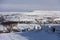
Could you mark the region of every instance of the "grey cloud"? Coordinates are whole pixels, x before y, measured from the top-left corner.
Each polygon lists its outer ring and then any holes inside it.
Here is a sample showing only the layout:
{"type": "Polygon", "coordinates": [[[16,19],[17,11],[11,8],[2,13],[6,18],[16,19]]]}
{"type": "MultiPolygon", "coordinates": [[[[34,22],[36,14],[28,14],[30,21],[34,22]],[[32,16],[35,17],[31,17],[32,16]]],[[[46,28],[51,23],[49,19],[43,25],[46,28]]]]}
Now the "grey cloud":
{"type": "Polygon", "coordinates": [[[60,10],[60,1],[58,0],[0,0],[0,11],[9,11],[7,10],[12,11],[26,10],[37,10],[35,9],[44,10],[60,10]]]}

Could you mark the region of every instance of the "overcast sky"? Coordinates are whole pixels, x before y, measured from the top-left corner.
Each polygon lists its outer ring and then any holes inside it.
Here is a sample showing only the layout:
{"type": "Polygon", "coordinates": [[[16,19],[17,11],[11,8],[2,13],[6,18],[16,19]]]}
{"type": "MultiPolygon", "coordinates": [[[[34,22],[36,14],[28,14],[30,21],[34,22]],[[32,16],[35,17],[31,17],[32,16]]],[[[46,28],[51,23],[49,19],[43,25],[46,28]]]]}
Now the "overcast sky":
{"type": "Polygon", "coordinates": [[[12,12],[17,11],[21,11],[34,10],[60,10],[60,0],[0,0],[0,12],[6,12],[4,11],[8,12],[8,11],[12,12]]]}

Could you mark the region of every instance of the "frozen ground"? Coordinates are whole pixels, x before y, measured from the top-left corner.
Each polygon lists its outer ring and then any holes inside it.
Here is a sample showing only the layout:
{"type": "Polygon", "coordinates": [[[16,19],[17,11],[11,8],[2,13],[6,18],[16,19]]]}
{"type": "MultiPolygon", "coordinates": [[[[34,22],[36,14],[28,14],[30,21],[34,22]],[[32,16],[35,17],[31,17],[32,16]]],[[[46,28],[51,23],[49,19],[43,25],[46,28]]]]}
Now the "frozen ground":
{"type": "Polygon", "coordinates": [[[0,40],[60,40],[60,39],[59,35],[52,33],[48,33],[43,30],[41,31],[28,31],[24,32],[12,33],[7,33],[3,34],[5,33],[1,34],[0,35],[0,40]]]}

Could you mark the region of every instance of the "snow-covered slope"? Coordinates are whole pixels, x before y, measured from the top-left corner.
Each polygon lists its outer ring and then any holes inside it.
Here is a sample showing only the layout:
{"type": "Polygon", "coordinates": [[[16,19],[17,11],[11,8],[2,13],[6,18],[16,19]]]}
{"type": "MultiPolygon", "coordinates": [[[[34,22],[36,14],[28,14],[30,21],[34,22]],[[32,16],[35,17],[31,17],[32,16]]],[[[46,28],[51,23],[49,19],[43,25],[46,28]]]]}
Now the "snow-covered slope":
{"type": "Polygon", "coordinates": [[[16,33],[12,33],[0,34],[0,40],[60,40],[60,38],[56,35],[52,33],[53,34],[50,34],[46,32],[44,30],[42,31],[34,31],[22,32],[16,33]]]}
{"type": "Polygon", "coordinates": [[[38,15],[42,16],[47,15],[54,15],[52,16],[59,15],[60,17],[60,11],[43,11],[39,10],[35,10],[31,12],[0,12],[0,14],[4,15],[8,15],[11,14],[9,15],[14,14],[18,14],[23,15],[21,14],[26,15],[38,15]]]}

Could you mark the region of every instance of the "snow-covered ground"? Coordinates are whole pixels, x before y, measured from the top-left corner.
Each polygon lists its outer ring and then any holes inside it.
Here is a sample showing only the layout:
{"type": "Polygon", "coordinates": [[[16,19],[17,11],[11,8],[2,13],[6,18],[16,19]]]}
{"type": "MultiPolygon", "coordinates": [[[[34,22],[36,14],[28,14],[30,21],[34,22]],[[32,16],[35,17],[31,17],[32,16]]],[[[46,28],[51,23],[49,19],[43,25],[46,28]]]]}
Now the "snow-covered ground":
{"type": "Polygon", "coordinates": [[[57,15],[60,15],[59,12],[60,14],[60,11],[43,11],[39,10],[35,10],[31,12],[0,12],[0,14],[4,15],[11,14],[18,14],[23,15],[21,14],[28,15],[43,15],[41,16],[48,15],[55,15],[53,14],[57,15]]]}
{"type": "MultiPolygon", "coordinates": [[[[12,31],[11,33],[2,33],[0,34],[0,40],[60,40],[60,33],[56,33],[56,32],[51,32],[51,30],[49,30],[49,28],[46,27],[44,27],[44,29],[43,30],[39,30],[38,31],[35,29],[35,30],[29,30],[29,31],[22,32],[22,31],[21,32],[15,32],[13,33],[12,31]],[[46,32],[47,29],[49,32],[46,32]]],[[[60,17],[60,14],[59,13],[60,13],[60,11],[34,11],[34,12],[0,12],[0,14],[5,15],[9,14],[10,16],[7,17],[7,20],[14,20],[14,21],[18,21],[19,20],[19,21],[25,21],[28,20],[28,21],[32,21],[35,22],[35,19],[40,19],[41,17],[43,17],[43,16],[59,16],[60,17]],[[11,16],[11,14],[20,14],[19,17],[17,17],[18,15],[17,16],[15,15],[15,16],[11,16]],[[13,17],[13,19],[10,19],[11,17],[13,17]],[[23,17],[22,14],[24,14],[23,17]],[[34,16],[32,16],[33,14],[34,16]],[[38,15],[37,17],[36,15],[38,15]],[[6,13],[4,14],[4,13],[6,13]],[[56,14],[58,14],[56,15],[56,14]],[[30,15],[30,16],[29,16],[30,15]],[[16,17],[15,16],[16,16],[16,17]],[[17,18],[16,17],[17,17],[17,18]],[[19,18],[20,18],[20,19],[19,18]],[[26,18],[27,18],[27,19],[26,18]]],[[[18,25],[18,28],[23,29],[23,28],[28,28],[29,26],[30,28],[34,28],[36,26],[40,27],[40,25],[37,25],[37,24],[24,24],[22,25],[22,24],[20,24],[18,25]]],[[[54,24],[54,27],[56,26],[57,28],[56,29],[58,29],[59,28],[60,31],[60,24],[54,24]],[[59,27],[58,26],[59,25],[59,27]]],[[[6,30],[6,28],[3,27],[2,25],[0,25],[0,30],[3,30],[3,29],[6,30]]],[[[43,24],[45,26],[51,25],[48,27],[53,26],[52,24],[43,24]]],[[[44,20],[45,23],[45,20],[44,20]]]]}
{"type": "Polygon", "coordinates": [[[41,31],[28,31],[24,32],[12,33],[6,33],[0,34],[0,40],[60,40],[60,38],[57,34],[53,33],[48,33],[43,30],[41,31]]]}
{"type": "MultiPolygon", "coordinates": [[[[36,24],[18,24],[20,23],[16,24],[17,25],[13,27],[13,29],[17,29],[21,30],[29,28],[30,30],[33,29],[34,29],[34,27],[37,29],[36,27],[40,27],[38,28],[41,29],[40,25],[36,24]]],[[[7,32],[7,30],[6,26],[0,25],[0,31],[2,31],[6,30],[7,32]]]]}

